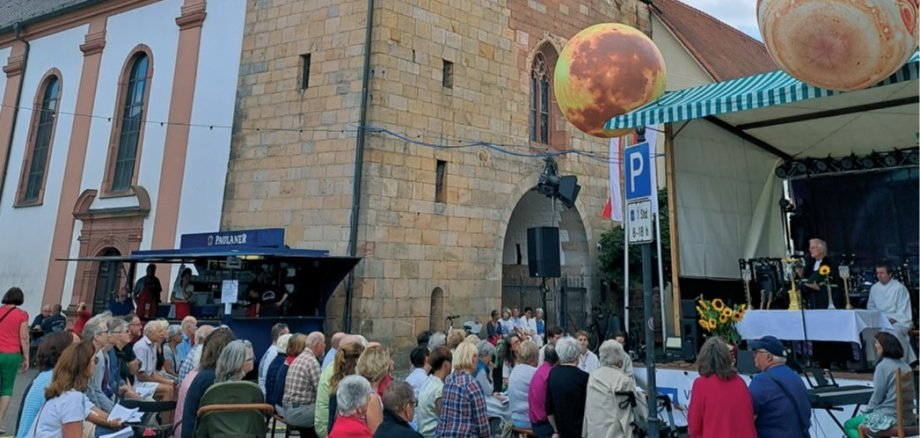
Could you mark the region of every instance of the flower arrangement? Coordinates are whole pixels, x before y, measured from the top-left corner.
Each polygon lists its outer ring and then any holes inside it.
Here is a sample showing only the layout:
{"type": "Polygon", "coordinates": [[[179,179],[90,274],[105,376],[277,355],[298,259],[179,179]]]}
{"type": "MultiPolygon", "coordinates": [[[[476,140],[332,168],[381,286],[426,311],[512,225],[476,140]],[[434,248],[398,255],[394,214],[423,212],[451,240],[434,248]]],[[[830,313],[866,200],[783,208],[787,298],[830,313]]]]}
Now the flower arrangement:
{"type": "Polygon", "coordinates": [[[697,303],[696,309],[700,318],[698,324],[708,332],[721,337],[730,343],[736,344],[742,341],[735,325],[743,319],[747,306],[743,304],[730,307],[718,298],[711,300],[705,300],[701,298],[697,303]]]}

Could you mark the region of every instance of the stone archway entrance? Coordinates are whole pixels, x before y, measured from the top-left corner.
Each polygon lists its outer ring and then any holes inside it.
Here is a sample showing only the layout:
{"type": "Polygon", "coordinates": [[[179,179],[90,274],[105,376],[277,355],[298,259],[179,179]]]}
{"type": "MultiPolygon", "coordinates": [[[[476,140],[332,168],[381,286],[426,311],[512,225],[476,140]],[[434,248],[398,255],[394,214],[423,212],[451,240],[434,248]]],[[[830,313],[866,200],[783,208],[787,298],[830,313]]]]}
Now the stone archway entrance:
{"type": "MultiPolygon", "coordinates": [[[[82,222],[79,240],[79,258],[106,255],[126,255],[138,249],[143,236],[144,222],[150,210],[150,200],[146,190],[139,186],[132,186],[133,199],[126,202],[136,202],[136,205],[110,208],[92,208],[97,196],[97,190],[86,190],[79,196],[74,209],[74,218],[82,222]]],[[[75,308],[79,302],[83,302],[92,307],[93,313],[99,313],[107,308],[106,294],[116,291],[108,282],[115,281],[114,286],[119,287],[118,278],[124,279],[124,274],[109,274],[121,270],[120,263],[107,266],[95,261],[79,261],[77,265],[70,307],[75,308]],[[118,277],[114,280],[108,280],[113,276],[118,277]]]]}
{"type": "Polygon", "coordinates": [[[557,202],[554,213],[553,200],[533,190],[526,192],[516,204],[510,218],[505,235],[502,260],[502,306],[544,307],[548,325],[559,325],[562,319],[561,310],[566,309],[566,329],[584,328],[590,306],[588,287],[592,263],[586,230],[577,208],[567,209],[557,202]],[[544,290],[543,279],[530,277],[528,267],[528,252],[527,229],[534,226],[559,226],[561,279],[547,279],[544,290]],[[566,306],[561,306],[564,292],[566,306]]]}

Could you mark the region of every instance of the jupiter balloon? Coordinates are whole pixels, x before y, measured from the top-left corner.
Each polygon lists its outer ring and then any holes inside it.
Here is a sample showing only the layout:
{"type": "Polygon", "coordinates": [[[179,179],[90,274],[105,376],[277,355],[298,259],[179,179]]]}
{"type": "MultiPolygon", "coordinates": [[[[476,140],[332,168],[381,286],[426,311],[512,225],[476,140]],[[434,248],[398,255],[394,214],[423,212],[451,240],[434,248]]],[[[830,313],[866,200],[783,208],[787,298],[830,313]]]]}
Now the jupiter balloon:
{"type": "Polygon", "coordinates": [[[662,55],[651,39],[637,29],[621,24],[604,23],[586,28],[570,39],[561,52],[554,71],[554,91],[559,108],[568,121],[585,133],[600,137],[612,137],[624,134],[622,130],[604,130],[605,124],[610,118],[624,114],[661,96],[665,89],[666,67],[662,55]]]}
{"type": "Polygon", "coordinates": [[[854,90],[869,87],[885,79],[899,69],[917,49],[918,21],[918,0],[757,0],[757,15],[760,31],[766,46],[773,60],[790,75],[808,84],[832,90],[854,90]]]}

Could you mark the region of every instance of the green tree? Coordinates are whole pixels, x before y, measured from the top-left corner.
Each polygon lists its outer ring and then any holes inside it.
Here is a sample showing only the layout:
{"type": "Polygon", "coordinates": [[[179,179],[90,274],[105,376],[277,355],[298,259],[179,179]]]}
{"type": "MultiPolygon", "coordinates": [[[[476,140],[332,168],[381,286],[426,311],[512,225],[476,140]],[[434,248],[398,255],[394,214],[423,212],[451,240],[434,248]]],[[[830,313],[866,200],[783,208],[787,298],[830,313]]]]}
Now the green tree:
{"type": "MultiPolygon", "coordinates": [[[[601,247],[598,253],[598,261],[600,270],[612,290],[621,292],[624,288],[624,278],[623,261],[624,228],[620,226],[614,226],[601,235],[601,247]]],[[[663,267],[665,276],[665,282],[669,282],[671,269],[669,215],[667,199],[667,189],[663,188],[658,191],[658,200],[661,232],[662,254],[663,267]]],[[[641,283],[642,268],[641,251],[640,247],[634,245],[629,248],[629,271],[631,284],[641,283]]],[[[653,284],[658,286],[657,263],[657,253],[653,245],[652,254],[652,270],[653,284]]]]}

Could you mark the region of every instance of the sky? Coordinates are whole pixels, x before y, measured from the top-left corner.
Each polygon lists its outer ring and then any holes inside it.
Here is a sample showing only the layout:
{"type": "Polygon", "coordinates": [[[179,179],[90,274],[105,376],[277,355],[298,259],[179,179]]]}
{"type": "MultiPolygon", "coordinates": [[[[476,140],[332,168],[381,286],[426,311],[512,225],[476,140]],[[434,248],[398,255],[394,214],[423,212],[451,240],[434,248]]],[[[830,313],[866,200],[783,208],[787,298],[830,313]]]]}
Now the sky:
{"type": "Polygon", "coordinates": [[[702,11],[736,28],[758,40],[761,40],[757,24],[755,8],[756,0],[681,0],[681,1],[702,11]]]}

